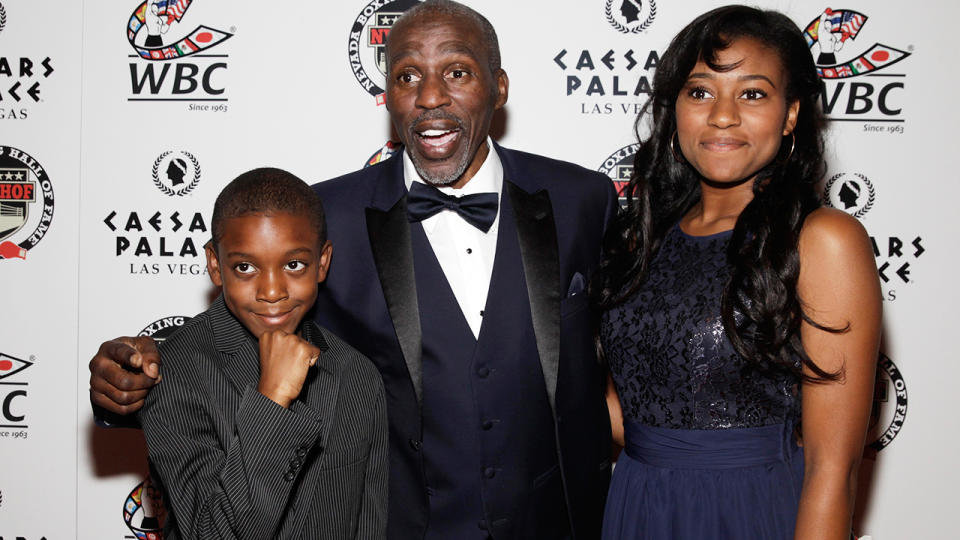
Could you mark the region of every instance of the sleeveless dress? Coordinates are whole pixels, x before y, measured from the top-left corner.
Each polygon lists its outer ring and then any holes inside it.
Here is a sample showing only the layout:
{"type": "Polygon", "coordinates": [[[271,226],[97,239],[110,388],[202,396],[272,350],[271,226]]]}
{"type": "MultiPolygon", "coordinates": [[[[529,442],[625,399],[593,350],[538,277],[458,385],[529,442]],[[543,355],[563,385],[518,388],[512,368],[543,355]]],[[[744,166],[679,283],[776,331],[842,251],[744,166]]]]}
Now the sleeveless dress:
{"type": "Polygon", "coordinates": [[[602,315],[600,336],[623,409],[626,444],[614,470],[604,516],[603,535],[604,539],[787,540],[793,535],[803,474],[803,454],[795,442],[794,427],[799,416],[798,378],[790,374],[772,375],[754,372],[728,341],[721,319],[721,295],[730,275],[725,251],[732,232],[696,237],[685,234],[677,224],[669,231],[651,265],[648,278],[633,298],[602,315]]]}

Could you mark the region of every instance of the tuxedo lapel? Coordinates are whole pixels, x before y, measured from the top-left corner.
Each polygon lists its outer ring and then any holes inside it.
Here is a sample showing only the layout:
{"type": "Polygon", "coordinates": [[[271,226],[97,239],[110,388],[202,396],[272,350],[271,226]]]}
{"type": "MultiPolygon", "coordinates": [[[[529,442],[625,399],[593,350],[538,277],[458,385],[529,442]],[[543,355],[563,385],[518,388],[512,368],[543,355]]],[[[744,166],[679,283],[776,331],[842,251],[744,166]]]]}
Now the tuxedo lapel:
{"type": "Polygon", "coordinates": [[[396,156],[392,167],[382,179],[374,195],[372,206],[366,209],[366,221],[370,244],[377,272],[387,306],[415,392],[418,404],[422,405],[422,380],[421,331],[415,277],[410,225],[407,218],[406,196],[403,184],[402,156],[396,156]]]}
{"type": "Polygon", "coordinates": [[[503,186],[512,206],[536,341],[550,406],[556,416],[555,401],[558,375],[560,331],[560,283],[558,245],[551,204],[547,191],[542,189],[530,193],[515,183],[505,160],[505,177],[503,186]]]}

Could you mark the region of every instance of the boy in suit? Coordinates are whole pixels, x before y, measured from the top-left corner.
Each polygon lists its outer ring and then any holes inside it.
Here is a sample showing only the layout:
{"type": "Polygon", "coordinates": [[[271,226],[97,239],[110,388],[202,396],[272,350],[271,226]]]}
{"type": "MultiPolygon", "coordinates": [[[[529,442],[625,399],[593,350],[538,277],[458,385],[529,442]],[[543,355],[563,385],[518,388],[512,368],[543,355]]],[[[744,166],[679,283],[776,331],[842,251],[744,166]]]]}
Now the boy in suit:
{"type": "Polygon", "coordinates": [[[213,242],[205,249],[210,280],[223,291],[208,310],[194,318],[160,347],[165,360],[164,384],[151,393],[140,415],[151,459],[167,491],[172,517],[167,523],[167,538],[382,538],[385,534],[387,495],[387,434],[384,389],[379,373],[366,358],[308,317],[329,266],[332,248],[326,237],[325,217],[319,197],[303,181],[279,169],[257,169],[240,175],[219,194],[212,217],[213,242]]]}

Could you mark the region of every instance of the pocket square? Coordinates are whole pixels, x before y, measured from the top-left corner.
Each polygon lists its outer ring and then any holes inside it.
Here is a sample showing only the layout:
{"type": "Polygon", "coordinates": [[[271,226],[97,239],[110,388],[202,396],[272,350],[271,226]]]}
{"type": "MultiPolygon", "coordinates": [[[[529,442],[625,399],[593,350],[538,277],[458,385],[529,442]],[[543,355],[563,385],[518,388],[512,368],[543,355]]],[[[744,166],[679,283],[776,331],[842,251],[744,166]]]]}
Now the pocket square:
{"type": "Polygon", "coordinates": [[[568,287],[567,298],[574,296],[583,292],[586,286],[586,282],[584,277],[580,272],[575,272],[568,287]]]}

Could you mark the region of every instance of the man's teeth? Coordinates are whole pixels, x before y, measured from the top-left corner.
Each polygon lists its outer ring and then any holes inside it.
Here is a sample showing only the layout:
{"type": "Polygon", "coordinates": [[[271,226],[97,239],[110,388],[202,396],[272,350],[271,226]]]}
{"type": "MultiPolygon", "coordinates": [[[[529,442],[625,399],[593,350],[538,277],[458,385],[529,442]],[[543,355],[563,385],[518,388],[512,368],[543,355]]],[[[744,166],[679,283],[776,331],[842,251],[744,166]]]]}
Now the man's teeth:
{"type": "Polygon", "coordinates": [[[452,130],[443,130],[431,129],[420,132],[420,135],[424,137],[437,137],[445,135],[452,132],[452,130]]]}

